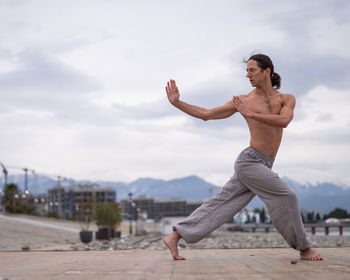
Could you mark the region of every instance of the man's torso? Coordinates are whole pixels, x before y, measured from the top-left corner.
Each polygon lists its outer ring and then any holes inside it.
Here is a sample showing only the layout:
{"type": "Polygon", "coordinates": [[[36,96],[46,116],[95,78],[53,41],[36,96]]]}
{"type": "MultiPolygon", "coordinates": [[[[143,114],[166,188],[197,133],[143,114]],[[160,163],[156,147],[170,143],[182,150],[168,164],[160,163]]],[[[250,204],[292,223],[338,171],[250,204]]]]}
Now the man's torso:
{"type": "MultiPolygon", "coordinates": [[[[275,158],[276,155],[281,142],[283,131],[283,127],[276,127],[265,124],[257,121],[250,118],[245,118],[247,122],[250,132],[251,137],[250,141],[250,145],[259,151],[271,157],[275,158]]],[[[240,97],[245,104],[253,111],[257,113],[264,114],[270,114],[279,115],[284,103],[285,94],[280,93],[276,91],[268,98],[255,94],[255,91],[252,92],[246,95],[241,95],[240,97]]]]}

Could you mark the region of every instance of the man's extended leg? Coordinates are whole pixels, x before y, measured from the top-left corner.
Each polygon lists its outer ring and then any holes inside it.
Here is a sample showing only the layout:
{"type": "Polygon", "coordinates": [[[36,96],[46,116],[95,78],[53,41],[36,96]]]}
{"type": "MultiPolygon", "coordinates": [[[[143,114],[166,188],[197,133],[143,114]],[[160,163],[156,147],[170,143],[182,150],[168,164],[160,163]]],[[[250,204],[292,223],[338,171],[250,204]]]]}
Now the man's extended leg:
{"type": "Polygon", "coordinates": [[[221,192],[217,194],[213,197],[207,200],[189,216],[184,220],[173,227],[187,243],[193,243],[197,242],[209,234],[214,230],[234,216],[238,212],[254,198],[255,194],[253,193],[239,182],[235,175],[226,183],[221,192]]]}
{"type": "Polygon", "coordinates": [[[306,234],[302,221],[297,197],[294,191],[285,183],[281,180],[277,174],[271,171],[273,160],[267,156],[251,148],[243,160],[236,162],[236,173],[242,184],[243,184],[263,200],[267,206],[271,219],[274,225],[290,246],[300,251],[302,259],[316,260],[320,260],[323,258],[310,248],[310,241],[306,234]]]}
{"type": "Polygon", "coordinates": [[[231,218],[252,200],[255,195],[248,189],[240,183],[238,179],[234,176],[226,183],[221,192],[217,194],[213,197],[207,200],[188,217],[173,227],[174,232],[163,239],[164,242],[170,250],[174,259],[179,259],[177,248],[177,242],[181,237],[188,243],[193,243],[202,239],[231,218]]]}

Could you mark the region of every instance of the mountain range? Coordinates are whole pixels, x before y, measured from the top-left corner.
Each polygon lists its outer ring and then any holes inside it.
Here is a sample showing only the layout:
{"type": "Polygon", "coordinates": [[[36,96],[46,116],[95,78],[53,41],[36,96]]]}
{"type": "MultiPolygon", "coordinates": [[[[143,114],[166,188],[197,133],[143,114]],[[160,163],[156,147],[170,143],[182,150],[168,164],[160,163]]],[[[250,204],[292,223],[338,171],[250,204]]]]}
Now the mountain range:
{"type": "MultiPolygon", "coordinates": [[[[128,194],[132,192],[133,198],[143,195],[147,195],[148,197],[169,199],[175,197],[180,197],[191,200],[204,201],[209,197],[211,188],[211,194],[213,195],[219,192],[221,188],[204,180],[197,176],[193,175],[187,177],[170,180],[166,180],[149,178],[141,178],[129,183],[109,181],[78,181],[71,179],[60,180],[62,185],[89,184],[111,188],[115,190],[117,194],[117,201],[124,199],[128,199],[128,194]]],[[[282,179],[289,185],[290,185],[297,194],[299,199],[300,208],[305,210],[319,212],[322,214],[327,213],[337,207],[350,211],[350,188],[343,188],[332,183],[319,183],[315,184],[305,183],[300,183],[284,176],[282,179]]],[[[28,188],[30,192],[35,194],[46,193],[48,189],[55,187],[58,183],[58,181],[46,176],[38,175],[30,175],[28,178],[28,188]]],[[[24,175],[18,174],[8,176],[8,182],[15,182],[23,191],[24,187],[24,175]]],[[[260,199],[256,197],[249,203],[247,207],[263,207],[264,205],[260,199]]],[[[3,180],[0,175],[1,181],[3,180]]]]}

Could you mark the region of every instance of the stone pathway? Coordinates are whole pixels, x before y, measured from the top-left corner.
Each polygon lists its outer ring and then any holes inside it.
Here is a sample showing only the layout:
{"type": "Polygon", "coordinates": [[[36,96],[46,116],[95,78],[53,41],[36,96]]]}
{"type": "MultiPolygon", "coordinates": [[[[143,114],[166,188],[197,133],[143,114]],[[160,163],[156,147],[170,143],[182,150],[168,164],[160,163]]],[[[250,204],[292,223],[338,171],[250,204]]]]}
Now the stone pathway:
{"type": "Polygon", "coordinates": [[[0,279],[17,280],[35,279],[40,280],[55,280],[62,279],[87,280],[98,279],[149,280],[153,279],[162,280],[189,280],[242,279],[246,280],[255,279],[287,280],[291,279],[296,280],[300,279],[307,280],[311,279],[326,280],[333,279],[342,280],[349,279],[350,269],[350,248],[319,248],[318,252],[324,256],[324,260],[315,262],[309,261],[299,261],[298,252],[292,249],[281,249],[222,249],[182,250],[183,255],[188,259],[184,261],[175,261],[171,259],[168,251],[162,250],[128,250],[110,251],[42,252],[0,252],[0,279]]]}

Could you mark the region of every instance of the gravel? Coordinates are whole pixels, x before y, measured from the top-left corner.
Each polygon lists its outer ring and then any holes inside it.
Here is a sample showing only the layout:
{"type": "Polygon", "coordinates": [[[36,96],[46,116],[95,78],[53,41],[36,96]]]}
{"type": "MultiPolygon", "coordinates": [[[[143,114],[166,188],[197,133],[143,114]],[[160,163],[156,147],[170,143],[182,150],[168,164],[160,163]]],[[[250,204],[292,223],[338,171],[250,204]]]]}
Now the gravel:
{"type": "MultiPolygon", "coordinates": [[[[147,228],[150,232],[141,236],[127,235],[128,227],[122,227],[122,238],[116,238],[110,241],[98,241],[94,240],[88,244],[84,244],[80,241],[78,232],[71,232],[13,221],[8,221],[0,218],[0,251],[29,250],[122,250],[145,249],[162,250],[166,248],[162,241],[163,236],[158,232],[153,232],[147,228]]],[[[220,228],[196,244],[188,244],[181,239],[178,245],[180,249],[193,248],[202,249],[260,248],[278,248],[289,247],[282,237],[276,232],[258,232],[254,233],[250,232],[235,232],[220,228]]],[[[327,236],[321,235],[310,235],[312,247],[350,247],[350,235],[331,235],[327,236]]],[[[31,219],[47,223],[79,229],[79,223],[69,221],[27,216],[23,217],[27,219],[31,219]]],[[[149,228],[156,229],[160,227],[153,226],[149,228]]],[[[96,228],[91,229],[96,230],[96,228]]]]}
{"type": "MultiPolygon", "coordinates": [[[[218,229],[206,238],[197,243],[192,244],[188,244],[181,239],[177,246],[181,249],[191,248],[200,249],[222,249],[245,248],[289,248],[289,246],[278,233],[257,233],[235,232],[218,229]]],[[[110,241],[94,241],[88,244],[75,244],[70,248],[73,250],[121,250],[144,249],[148,249],[161,250],[166,248],[162,241],[163,236],[159,233],[151,233],[141,236],[125,236],[119,239],[115,239],[110,241]]],[[[350,236],[310,236],[312,247],[350,247],[350,236]]]]}

